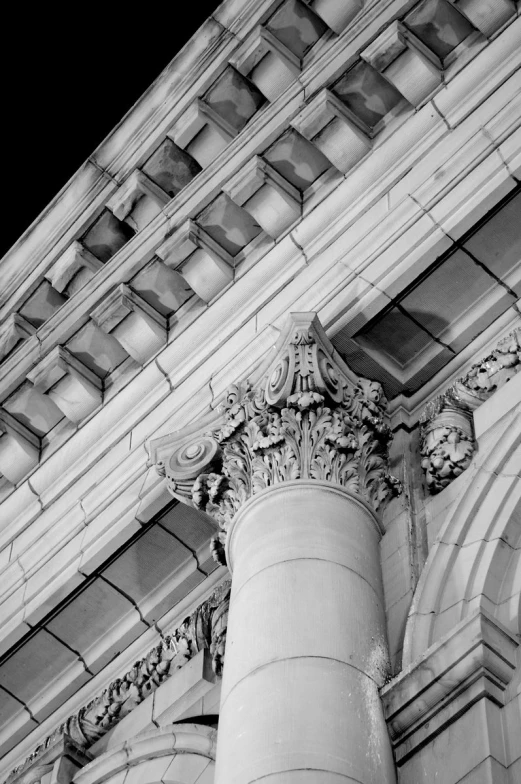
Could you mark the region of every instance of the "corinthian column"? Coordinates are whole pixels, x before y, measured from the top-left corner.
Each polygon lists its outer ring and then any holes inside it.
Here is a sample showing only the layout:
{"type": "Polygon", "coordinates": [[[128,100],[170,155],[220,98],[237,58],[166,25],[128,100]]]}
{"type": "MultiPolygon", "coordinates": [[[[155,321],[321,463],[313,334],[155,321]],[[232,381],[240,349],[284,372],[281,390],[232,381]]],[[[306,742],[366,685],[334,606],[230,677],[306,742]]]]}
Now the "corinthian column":
{"type": "Polygon", "coordinates": [[[380,385],[355,376],[336,354],[313,313],[293,314],[278,346],[277,356],[249,383],[233,388],[215,419],[206,421],[198,432],[178,433],[151,443],[153,458],[167,479],[172,495],[212,514],[222,528],[215,547],[217,557],[228,562],[232,580],[218,738],[216,784],[338,784],[345,782],[388,784],[395,781],[395,770],[378,691],[387,677],[387,651],[378,542],[382,532],[378,511],[398,486],[386,469],[389,430],[383,418],[385,402],[380,385]]]}

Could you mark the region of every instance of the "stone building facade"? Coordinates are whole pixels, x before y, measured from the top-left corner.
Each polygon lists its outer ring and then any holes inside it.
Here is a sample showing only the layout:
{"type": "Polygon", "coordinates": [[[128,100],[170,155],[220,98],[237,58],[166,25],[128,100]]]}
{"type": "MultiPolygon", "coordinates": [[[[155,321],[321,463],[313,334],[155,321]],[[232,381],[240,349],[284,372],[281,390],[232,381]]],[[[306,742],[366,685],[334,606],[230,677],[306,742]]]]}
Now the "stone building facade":
{"type": "Polygon", "coordinates": [[[521,781],[521,185],[521,20],[514,0],[225,0],[0,264],[0,780],[9,784],[434,784],[514,784],[521,781]]]}

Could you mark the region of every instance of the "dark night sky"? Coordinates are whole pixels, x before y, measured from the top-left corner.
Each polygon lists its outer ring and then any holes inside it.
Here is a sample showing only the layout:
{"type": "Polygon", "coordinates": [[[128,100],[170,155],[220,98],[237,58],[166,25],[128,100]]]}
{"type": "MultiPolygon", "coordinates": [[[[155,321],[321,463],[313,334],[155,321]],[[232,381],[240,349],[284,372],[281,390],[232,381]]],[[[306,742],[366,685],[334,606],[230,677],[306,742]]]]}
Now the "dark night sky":
{"type": "Polygon", "coordinates": [[[5,16],[0,56],[3,115],[0,131],[1,140],[2,216],[0,239],[0,258],[9,249],[193,34],[219,3],[215,0],[194,1],[187,3],[152,4],[147,15],[147,3],[131,7],[124,4],[93,4],[74,6],[74,17],[65,15],[67,6],[60,6],[60,13],[47,4],[42,7],[22,3],[10,7],[9,17],[5,16]],[[77,9],[86,9],[90,17],[82,19],[77,9]],[[190,14],[180,11],[184,6],[191,9],[190,14]]]}

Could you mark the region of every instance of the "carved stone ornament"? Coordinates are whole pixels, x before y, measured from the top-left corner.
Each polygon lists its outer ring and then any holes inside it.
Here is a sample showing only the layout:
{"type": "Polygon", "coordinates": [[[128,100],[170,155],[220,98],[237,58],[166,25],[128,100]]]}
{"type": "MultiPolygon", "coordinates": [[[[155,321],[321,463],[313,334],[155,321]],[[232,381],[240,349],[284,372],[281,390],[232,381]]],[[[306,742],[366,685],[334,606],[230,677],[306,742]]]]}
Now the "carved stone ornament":
{"type": "Polygon", "coordinates": [[[399,482],[388,472],[388,448],[391,432],[385,420],[386,401],[380,384],[355,376],[336,353],[313,312],[292,314],[277,347],[277,355],[257,378],[232,387],[214,417],[195,432],[174,434],[151,442],[151,458],[166,481],[173,496],[210,514],[219,524],[221,532],[213,544],[214,557],[223,564],[226,532],[233,517],[246,500],[268,487],[284,481],[310,478],[338,484],[363,497],[375,511],[380,510],[391,496],[400,490],[399,482]]]}
{"type": "Polygon", "coordinates": [[[212,667],[218,677],[222,677],[226,639],[228,610],[231,582],[227,580],[217,587],[213,592],[177,629],[167,636],[141,660],[135,663],[132,669],[114,681],[97,697],[62,724],[38,746],[24,762],[10,773],[3,784],[10,784],[23,775],[23,784],[34,784],[46,771],[40,770],[42,760],[48,750],[65,736],[80,749],[87,749],[105,734],[197,653],[204,648],[209,648],[212,658],[212,667]]]}
{"type": "Polygon", "coordinates": [[[438,493],[446,487],[470,465],[475,448],[472,419],[472,412],[484,402],[521,370],[521,329],[517,329],[501,340],[491,354],[472,366],[467,375],[459,379],[442,395],[437,397],[427,406],[420,419],[422,467],[425,473],[427,488],[431,494],[438,493]]]}

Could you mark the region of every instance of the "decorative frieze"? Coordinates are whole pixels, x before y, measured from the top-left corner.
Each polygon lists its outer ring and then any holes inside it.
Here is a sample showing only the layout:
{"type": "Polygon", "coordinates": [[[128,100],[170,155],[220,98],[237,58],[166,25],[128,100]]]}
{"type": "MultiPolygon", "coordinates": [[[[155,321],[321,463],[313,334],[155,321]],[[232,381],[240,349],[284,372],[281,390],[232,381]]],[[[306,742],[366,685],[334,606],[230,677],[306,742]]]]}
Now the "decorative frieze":
{"type": "Polygon", "coordinates": [[[261,379],[232,387],[213,420],[207,422],[196,432],[175,434],[151,441],[151,460],[166,479],[173,496],[210,514],[218,521],[222,531],[214,543],[214,555],[219,562],[224,562],[223,546],[231,520],[245,501],[266,488],[285,481],[300,479],[326,480],[344,487],[359,495],[377,512],[400,488],[399,483],[388,471],[388,445],[391,434],[385,416],[386,401],[380,384],[355,376],[336,354],[314,313],[298,313],[291,316],[287,327],[279,342],[277,355],[261,379]]]}
{"type": "Polygon", "coordinates": [[[167,337],[167,319],[125,284],[121,284],[107,296],[91,315],[94,322],[107,333],[112,335],[139,364],[144,364],[165,344],[167,337]]]}
{"type": "Polygon", "coordinates": [[[10,773],[4,784],[12,784],[23,775],[33,781],[40,780],[31,776],[31,772],[41,765],[46,760],[50,750],[65,740],[84,752],[143,701],[177,670],[204,648],[208,648],[212,657],[212,669],[218,678],[222,676],[224,661],[230,588],[230,580],[222,582],[205,601],[174,631],[168,635],[126,674],[112,682],[102,694],[65,721],[41,744],[32,753],[24,762],[10,773]]]}
{"type": "Polygon", "coordinates": [[[517,329],[501,340],[491,354],[471,367],[467,375],[459,379],[442,395],[436,398],[427,406],[420,419],[422,467],[425,473],[427,487],[430,493],[434,494],[439,492],[447,486],[470,465],[475,446],[471,413],[521,370],[521,329],[517,329]]]}

